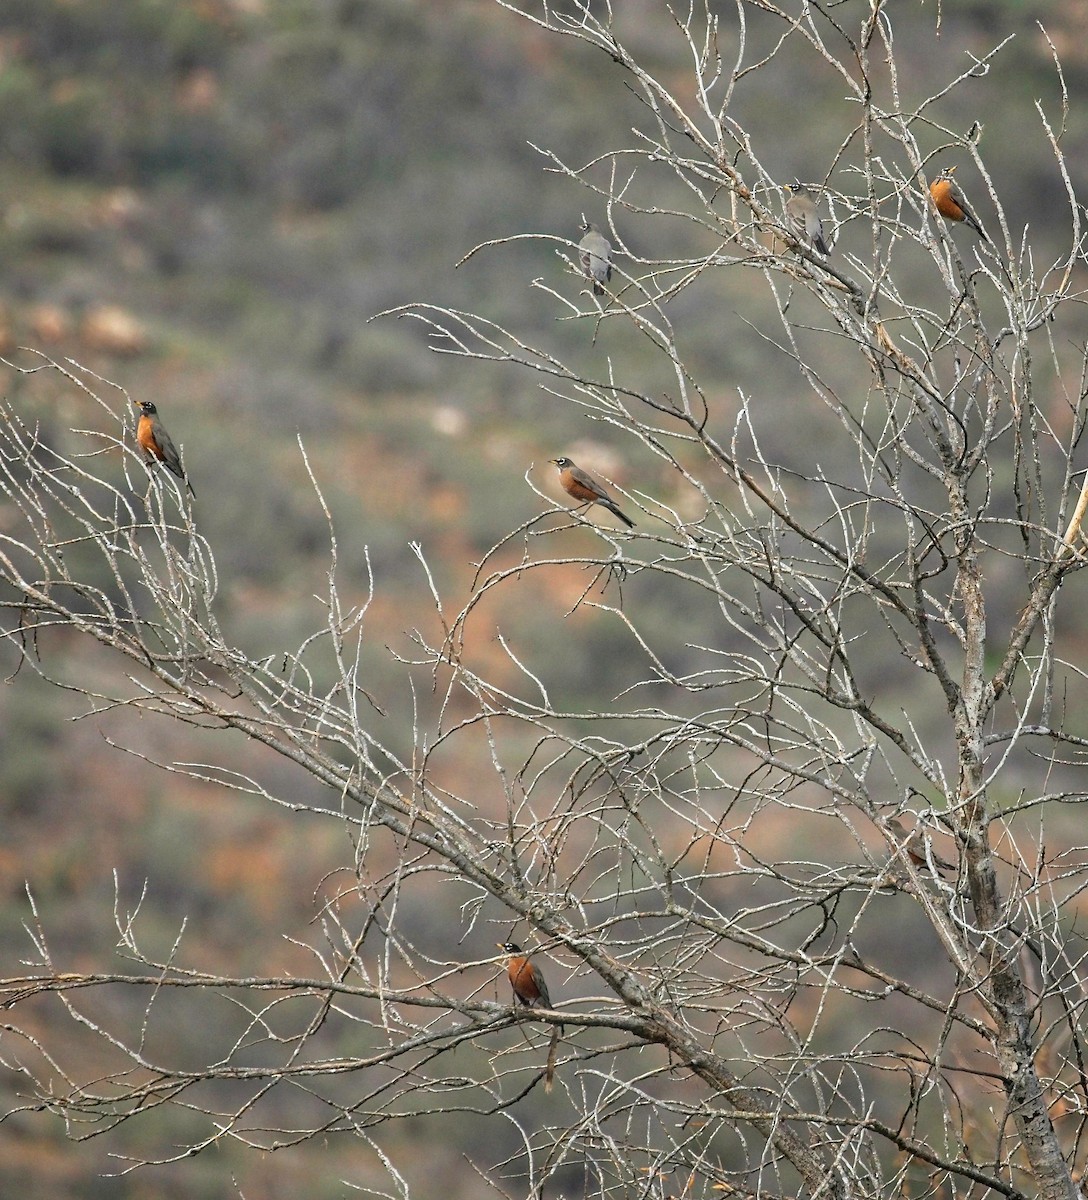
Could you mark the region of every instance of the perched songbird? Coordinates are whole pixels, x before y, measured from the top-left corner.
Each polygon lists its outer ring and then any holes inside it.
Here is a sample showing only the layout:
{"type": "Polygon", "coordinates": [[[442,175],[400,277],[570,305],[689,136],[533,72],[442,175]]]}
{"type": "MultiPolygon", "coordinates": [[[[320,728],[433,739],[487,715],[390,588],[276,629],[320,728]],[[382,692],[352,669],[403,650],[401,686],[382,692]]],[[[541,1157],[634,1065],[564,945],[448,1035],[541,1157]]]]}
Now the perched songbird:
{"type": "Polygon", "coordinates": [[[603,284],[610,281],[612,273],[611,253],[612,249],[607,239],[601,234],[597,225],[591,222],[585,222],[579,228],[585,233],[578,246],[581,267],[584,274],[592,281],[594,294],[600,296],[606,294],[603,284]]]}
{"type": "Polygon", "coordinates": [[[946,871],[956,871],[958,867],[938,856],[931,846],[929,859],[926,854],[926,845],[920,830],[916,828],[909,833],[897,817],[887,821],[888,828],[913,864],[922,869],[928,869],[931,857],[933,865],[941,875],[946,871]]]}
{"type": "Polygon", "coordinates": [[[829,250],[823,238],[823,224],[811,188],[796,182],[784,188],[789,194],[786,209],[790,228],[800,243],[811,248],[824,257],[829,256],[829,250]]]}
{"type": "Polygon", "coordinates": [[[939,213],[948,220],[955,222],[966,222],[985,241],[989,241],[980,224],[967,203],[961,191],[952,179],[957,167],[954,166],[943,170],[930,185],[929,192],[939,213]]]}
{"type": "MultiPolygon", "coordinates": [[[[508,941],[497,945],[507,956],[507,975],[513,991],[516,1005],[520,1004],[529,1007],[552,1007],[547,985],[542,972],[515,942],[508,941]]],[[[558,1042],[564,1026],[560,1023],[553,1027],[545,1074],[545,1090],[550,1091],[553,1083],[558,1042]]]]}
{"type": "Polygon", "coordinates": [[[542,1006],[548,1008],[552,1007],[546,982],[541,971],[522,950],[517,944],[510,941],[496,945],[508,955],[507,964],[507,974],[517,1003],[530,1007],[542,1006]]]}
{"type": "Polygon", "coordinates": [[[634,527],[636,523],[624,514],[603,486],[567,457],[548,460],[558,467],[562,487],[573,498],[587,505],[598,503],[609,510],[629,527],[634,527]]]}
{"type": "Polygon", "coordinates": [[[195,491],[185,475],[178,452],[169,434],[158,416],[156,406],[151,401],[142,401],[139,406],[141,411],[136,430],[136,439],[144,453],[145,460],[149,463],[155,460],[162,462],[170,472],[185,482],[191,494],[195,497],[195,491]]]}

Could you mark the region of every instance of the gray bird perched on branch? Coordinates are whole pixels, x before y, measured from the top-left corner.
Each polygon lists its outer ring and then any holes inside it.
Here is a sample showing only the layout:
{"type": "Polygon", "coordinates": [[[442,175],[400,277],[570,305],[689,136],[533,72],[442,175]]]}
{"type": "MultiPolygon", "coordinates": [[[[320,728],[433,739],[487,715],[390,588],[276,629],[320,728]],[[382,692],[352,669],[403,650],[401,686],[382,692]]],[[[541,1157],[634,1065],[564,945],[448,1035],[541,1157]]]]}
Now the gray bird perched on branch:
{"type": "Polygon", "coordinates": [[[789,195],[786,207],[789,226],[799,242],[814,249],[820,255],[827,257],[830,252],[823,238],[823,225],[812,190],[798,182],[785,186],[785,190],[789,195]]]}
{"type": "Polygon", "coordinates": [[[612,249],[610,243],[600,232],[598,226],[591,222],[584,222],[580,227],[584,234],[578,246],[581,268],[586,277],[592,281],[594,295],[605,295],[604,283],[610,282],[612,271],[611,255],[612,249]]]}

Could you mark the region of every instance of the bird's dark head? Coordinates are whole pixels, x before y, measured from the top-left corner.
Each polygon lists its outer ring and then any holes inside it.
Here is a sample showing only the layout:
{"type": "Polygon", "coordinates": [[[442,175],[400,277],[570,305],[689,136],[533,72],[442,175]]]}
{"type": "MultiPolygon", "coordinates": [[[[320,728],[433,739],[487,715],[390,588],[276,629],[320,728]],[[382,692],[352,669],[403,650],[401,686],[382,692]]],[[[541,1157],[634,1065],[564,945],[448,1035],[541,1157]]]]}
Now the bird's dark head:
{"type": "Polygon", "coordinates": [[[578,228],[584,233],[595,232],[599,232],[599,228],[595,223],[588,221],[583,218],[578,228]]]}
{"type": "Polygon", "coordinates": [[[573,466],[573,461],[566,457],[561,457],[549,460],[549,462],[557,466],[558,470],[563,470],[573,466]]]}
{"type": "Polygon", "coordinates": [[[946,167],[940,172],[939,178],[951,180],[958,168],[958,164],[946,167]]]}
{"type": "Polygon", "coordinates": [[[157,414],[157,410],[155,404],[149,401],[142,401],[140,405],[141,412],[145,415],[152,416],[157,414]]]}
{"type": "Polygon", "coordinates": [[[511,941],[509,941],[502,943],[496,945],[507,954],[513,955],[521,954],[521,948],[515,943],[511,941]]]}

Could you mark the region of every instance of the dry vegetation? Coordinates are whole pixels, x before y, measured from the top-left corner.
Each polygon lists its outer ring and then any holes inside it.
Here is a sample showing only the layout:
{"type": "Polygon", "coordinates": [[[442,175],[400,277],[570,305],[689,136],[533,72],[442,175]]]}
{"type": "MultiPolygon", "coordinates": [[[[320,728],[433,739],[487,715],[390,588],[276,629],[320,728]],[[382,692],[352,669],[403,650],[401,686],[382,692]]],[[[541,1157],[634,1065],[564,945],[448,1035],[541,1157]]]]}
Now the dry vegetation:
{"type": "Polygon", "coordinates": [[[0,163],[15,182],[4,225],[6,403],[0,416],[0,572],[4,578],[3,933],[4,1190],[31,1195],[343,1196],[360,1187],[387,1194],[673,1196],[1076,1196],[1083,1159],[1083,784],[1082,457],[1086,364],[1082,326],[1081,77],[1010,4],[968,17],[926,6],[742,4],[675,20],[654,0],[619,9],[494,4],[132,5],[12,4],[0,163]],[[152,395],[183,449],[199,500],[146,473],[131,445],[132,400],[152,395]],[[570,514],[545,460],[565,451],[609,481],[638,525],[630,535],[600,510],[570,514]],[[541,953],[558,1013],[516,1014],[493,946],[511,936],[541,953]],[[783,219],[782,183],[818,184],[831,258],[797,247],[783,219]],[[924,183],[953,161],[993,244],[935,218],[924,183]],[[574,265],[580,213],[598,221],[617,249],[609,293],[597,302],[574,265]],[[563,1020],[555,1091],[541,1088],[550,1030],[563,1020]]]}

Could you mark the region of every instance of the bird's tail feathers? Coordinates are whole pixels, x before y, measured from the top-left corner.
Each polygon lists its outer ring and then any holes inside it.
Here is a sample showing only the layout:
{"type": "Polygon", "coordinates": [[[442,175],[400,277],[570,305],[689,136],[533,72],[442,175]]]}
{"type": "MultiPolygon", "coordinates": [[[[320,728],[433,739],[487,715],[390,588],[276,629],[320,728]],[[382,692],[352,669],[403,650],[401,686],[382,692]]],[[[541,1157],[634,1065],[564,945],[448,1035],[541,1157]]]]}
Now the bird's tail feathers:
{"type": "Polygon", "coordinates": [[[560,1023],[553,1026],[545,1072],[545,1092],[551,1092],[553,1084],[558,1050],[558,1046],[563,1027],[560,1023]]]}
{"type": "Polygon", "coordinates": [[[629,527],[631,528],[635,527],[635,522],[624,513],[620,509],[613,501],[605,501],[605,505],[609,510],[629,527]]]}

